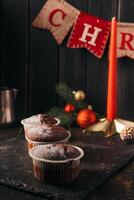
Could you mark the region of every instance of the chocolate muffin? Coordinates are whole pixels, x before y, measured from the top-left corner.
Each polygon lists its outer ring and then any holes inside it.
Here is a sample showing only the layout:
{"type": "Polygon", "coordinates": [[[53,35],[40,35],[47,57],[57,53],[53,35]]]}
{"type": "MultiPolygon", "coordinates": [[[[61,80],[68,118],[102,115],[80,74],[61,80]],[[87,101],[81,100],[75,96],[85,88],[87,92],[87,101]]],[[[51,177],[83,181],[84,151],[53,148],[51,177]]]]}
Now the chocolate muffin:
{"type": "Polygon", "coordinates": [[[42,125],[30,128],[29,129],[27,132],[27,138],[33,141],[44,142],[52,142],[61,141],[68,137],[69,135],[68,131],[63,128],[63,127],[50,124],[49,125],[47,124],[42,124],[42,125]]]}
{"type": "Polygon", "coordinates": [[[80,169],[80,159],[83,157],[84,153],[82,149],[76,146],[67,144],[49,144],[45,145],[37,146],[33,148],[29,151],[30,158],[31,156],[33,160],[34,176],[40,181],[45,181],[51,183],[62,183],[71,182],[75,180],[79,175],[80,169]]]}
{"type": "Polygon", "coordinates": [[[36,114],[38,115],[34,115],[26,119],[25,118],[25,123],[29,125],[40,125],[44,123],[49,124],[56,124],[57,122],[58,121],[54,118],[46,114],[36,114]]]}
{"type": "Polygon", "coordinates": [[[58,118],[54,118],[48,115],[44,114],[36,114],[38,115],[34,115],[28,118],[21,120],[21,124],[22,123],[24,127],[24,131],[26,131],[23,133],[27,134],[27,132],[29,129],[29,128],[44,124],[53,124],[58,125],[60,124],[60,120],[58,118]]]}
{"type": "Polygon", "coordinates": [[[77,157],[80,156],[80,152],[76,148],[71,145],[65,144],[46,144],[48,145],[43,145],[41,146],[37,149],[36,150],[34,154],[34,156],[38,156],[37,157],[49,160],[63,160],[72,159],[77,157]]]}
{"type": "Polygon", "coordinates": [[[27,134],[26,132],[25,137],[28,143],[28,150],[29,150],[35,146],[51,143],[67,143],[71,135],[70,132],[69,132],[63,128],[64,127],[53,125],[43,124],[41,125],[29,128],[27,131],[27,134]]]}

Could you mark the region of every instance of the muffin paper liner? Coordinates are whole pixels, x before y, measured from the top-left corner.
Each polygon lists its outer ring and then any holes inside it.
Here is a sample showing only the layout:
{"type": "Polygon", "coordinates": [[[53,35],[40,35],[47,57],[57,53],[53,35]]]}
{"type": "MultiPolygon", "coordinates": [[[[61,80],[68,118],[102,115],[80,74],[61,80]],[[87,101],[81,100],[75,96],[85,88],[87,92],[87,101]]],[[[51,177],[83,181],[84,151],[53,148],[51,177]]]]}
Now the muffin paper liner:
{"type": "Polygon", "coordinates": [[[34,176],[40,181],[44,181],[54,183],[69,182],[74,180],[78,177],[80,169],[79,166],[79,161],[74,161],[66,163],[50,163],[38,161],[34,159],[33,160],[34,172],[34,176]]]}

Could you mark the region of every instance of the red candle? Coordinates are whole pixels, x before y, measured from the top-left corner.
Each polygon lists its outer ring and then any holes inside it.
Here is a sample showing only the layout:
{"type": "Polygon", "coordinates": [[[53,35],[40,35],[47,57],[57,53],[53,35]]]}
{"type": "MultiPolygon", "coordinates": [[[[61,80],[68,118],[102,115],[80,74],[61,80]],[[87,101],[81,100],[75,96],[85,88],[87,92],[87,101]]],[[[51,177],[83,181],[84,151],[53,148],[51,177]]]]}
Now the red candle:
{"type": "Polygon", "coordinates": [[[111,27],[111,35],[110,40],[109,57],[109,61],[108,78],[108,85],[107,102],[107,118],[110,122],[111,121],[116,118],[117,108],[117,96],[116,92],[117,72],[117,62],[116,58],[117,50],[117,25],[116,18],[114,17],[112,18],[111,27]]]}

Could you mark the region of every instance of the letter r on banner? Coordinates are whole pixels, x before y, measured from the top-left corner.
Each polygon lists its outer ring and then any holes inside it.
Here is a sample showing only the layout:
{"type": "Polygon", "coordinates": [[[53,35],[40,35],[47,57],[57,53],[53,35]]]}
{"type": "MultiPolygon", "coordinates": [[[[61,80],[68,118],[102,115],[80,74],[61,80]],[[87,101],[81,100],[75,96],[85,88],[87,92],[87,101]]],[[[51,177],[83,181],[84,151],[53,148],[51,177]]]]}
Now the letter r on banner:
{"type": "Polygon", "coordinates": [[[122,37],[121,42],[119,49],[121,49],[128,50],[126,49],[130,50],[134,50],[133,46],[132,46],[134,42],[133,43],[134,39],[134,34],[121,32],[120,35],[121,33],[121,39],[122,37]]]}
{"type": "Polygon", "coordinates": [[[120,57],[127,56],[133,59],[134,59],[134,24],[132,23],[126,23],[118,22],[117,25],[117,57],[120,57]]]}

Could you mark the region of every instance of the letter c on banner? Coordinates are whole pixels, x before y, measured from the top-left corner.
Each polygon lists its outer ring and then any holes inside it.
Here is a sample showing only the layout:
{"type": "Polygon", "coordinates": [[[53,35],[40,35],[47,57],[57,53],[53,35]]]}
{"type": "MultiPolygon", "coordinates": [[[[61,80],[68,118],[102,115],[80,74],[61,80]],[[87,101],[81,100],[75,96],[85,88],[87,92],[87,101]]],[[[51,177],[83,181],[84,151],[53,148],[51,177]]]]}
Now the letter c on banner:
{"type": "Polygon", "coordinates": [[[64,10],[59,9],[55,9],[50,13],[49,18],[49,20],[52,25],[56,27],[60,26],[62,24],[58,23],[56,25],[56,22],[54,22],[53,18],[55,14],[59,12],[60,14],[61,12],[61,18],[64,19],[66,15],[67,14],[62,11],[64,10]]]}

